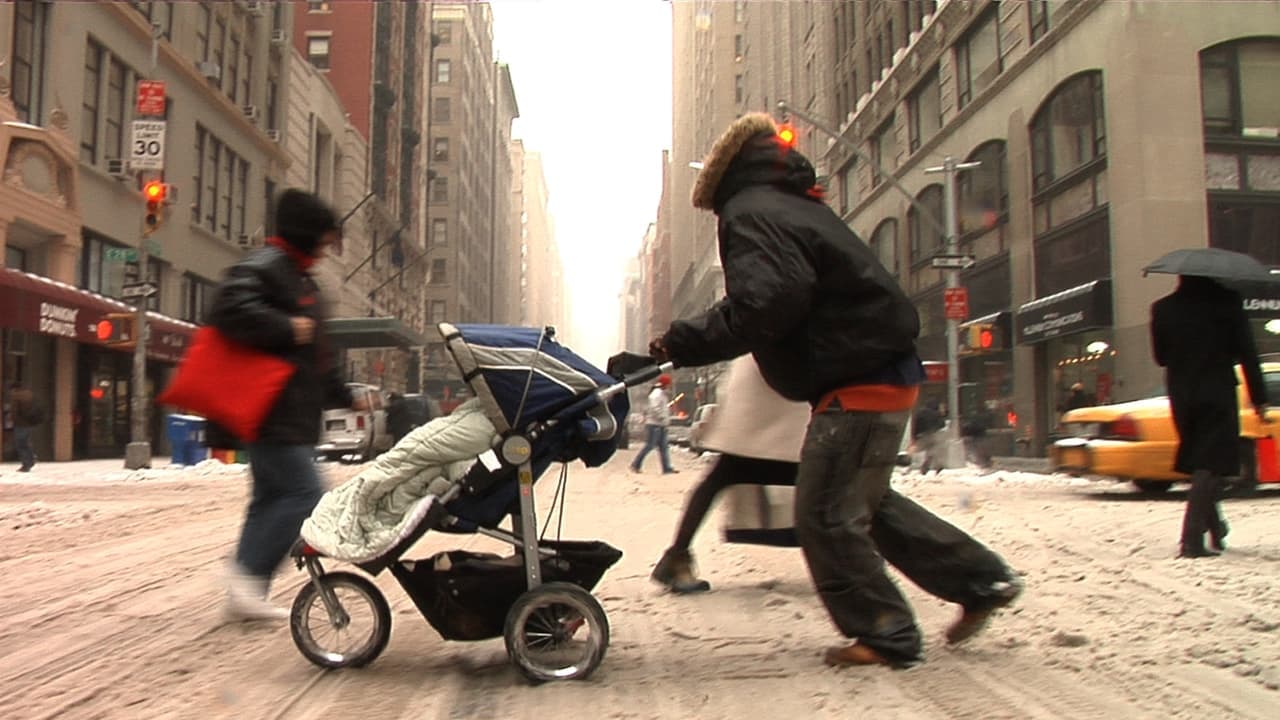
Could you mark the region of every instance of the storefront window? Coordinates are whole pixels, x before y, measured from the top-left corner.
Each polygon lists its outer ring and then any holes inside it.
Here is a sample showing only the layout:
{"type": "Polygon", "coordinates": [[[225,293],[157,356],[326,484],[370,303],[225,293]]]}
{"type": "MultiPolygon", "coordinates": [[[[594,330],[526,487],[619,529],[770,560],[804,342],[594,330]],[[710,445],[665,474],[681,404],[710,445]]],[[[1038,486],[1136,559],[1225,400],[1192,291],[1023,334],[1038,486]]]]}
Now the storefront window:
{"type": "Polygon", "coordinates": [[[1088,405],[1103,405],[1113,403],[1116,356],[1113,331],[1109,328],[1091,330],[1050,339],[1046,344],[1050,380],[1045,406],[1050,412],[1048,427],[1052,430],[1059,427],[1061,415],[1071,406],[1070,399],[1074,385],[1081,385],[1088,405]]]}

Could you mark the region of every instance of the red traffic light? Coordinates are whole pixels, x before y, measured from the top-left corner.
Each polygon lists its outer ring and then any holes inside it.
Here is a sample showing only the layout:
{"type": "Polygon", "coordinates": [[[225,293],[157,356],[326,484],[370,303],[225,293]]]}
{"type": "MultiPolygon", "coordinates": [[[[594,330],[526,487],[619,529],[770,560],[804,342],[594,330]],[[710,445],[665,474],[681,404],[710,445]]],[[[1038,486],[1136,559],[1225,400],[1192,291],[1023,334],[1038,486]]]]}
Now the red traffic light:
{"type": "Polygon", "coordinates": [[[789,124],[784,124],[780,125],[777,134],[782,143],[789,147],[794,147],[797,140],[797,136],[793,127],[789,124]]]}
{"type": "Polygon", "coordinates": [[[994,333],[992,329],[988,328],[984,328],[980,330],[979,339],[979,346],[983,349],[991,349],[994,345],[994,333]]]}
{"type": "Polygon", "coordinates": [[[114,323],[110,320],[101,320],[96,325],[96,336],[99,341],[106,341],[111,339],[114,332],[114,323]]]}
{"type": "Polygon", "coordinates": [[[158,181],[149,181],[144,187],[143,194],[148,203],[159,203],[164,201],[166,193],[165,184],[158,181]]]}

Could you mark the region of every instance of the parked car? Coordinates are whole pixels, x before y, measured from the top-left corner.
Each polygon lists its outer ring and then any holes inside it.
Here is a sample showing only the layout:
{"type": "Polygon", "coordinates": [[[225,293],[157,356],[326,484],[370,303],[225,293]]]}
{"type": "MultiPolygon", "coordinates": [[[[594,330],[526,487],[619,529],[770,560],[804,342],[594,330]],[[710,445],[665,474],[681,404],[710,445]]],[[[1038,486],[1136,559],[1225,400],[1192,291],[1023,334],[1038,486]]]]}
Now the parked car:
{"type": "Polygon", "coordinates": [[[673,415],[668,426],[668,443],[672,445],[688,447],[690,434],[691,420],[689,416],[677,417],[673,415]]]}
{"type": "Polygon", "coordinates": [[[359,411],[349,408],[324,410],[321,438],[316,448],[317,453],[330,460],[353,458],[360,462],[370,460],[391,447],[395,440],[388,427],[387,418],[387,397],[379,387],[358,383],[348,383],[347,387],[351,389],[353,396],[366,398],[369,410],[359,411]]]}
{"type": "MultiPolygon", "coordinates": [[[[1188,477],[1173,470],[1178,440],[1167,396],[1160,396],[1131,402],[1075,409],[1064,414],[1062,424],[1067,437],[1057,440],[1050,449],[1051,464],[1057,470],[1074,474],[1107,476],[1128,480],[1145,492],[1165,492],[1176,482],[1186,481],[1188,477]]],[[[1240,435],[1242,466],[1233,486],[1237,492],[1250,492],[1260,483],[1279,483],[1280,477],[1259,477],[1258,448],[1260,438],[1272,438],[1271,449],[1275,451],[1280,433],[1280,410],[1268,411],[1265,423],[1259,420],[1253,410],[1239,369],[1240,384],[1237,389],[1240,412],[1240,435]]],[[[1269,394],[1280,397],[1280,363],[1264,363],[1262,367],[1269,394]]],[[[1276,467],[1273,462],[1262,466],[1276,467]]]]}
{"type": "Polygon", "coordinates": [[[712,403],[700,406],[695,410],[692,423],[689,430],[688,443],[691,450],[699,453],[703,450],[702,443],[716,412],[717,404],[712,403]]]}

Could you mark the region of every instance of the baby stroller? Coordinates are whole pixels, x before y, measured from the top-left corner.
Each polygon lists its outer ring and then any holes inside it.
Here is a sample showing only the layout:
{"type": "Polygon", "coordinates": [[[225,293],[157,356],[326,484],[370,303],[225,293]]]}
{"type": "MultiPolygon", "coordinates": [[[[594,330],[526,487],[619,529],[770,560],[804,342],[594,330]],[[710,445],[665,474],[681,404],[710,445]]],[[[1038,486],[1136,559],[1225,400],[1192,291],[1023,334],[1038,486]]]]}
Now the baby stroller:
{"type": "MultiPolygon", "coordinates": [[[[552,463],[578,460],[595,467],[611,458],[628,409],[627,388],[648,382],[672,367],[648,362],[630,375],[603,373],[556,342],[553,329],[440,324],[437,329],[498,438],[494,447],[480,455],[461,479],[432,501],[407,534],[378,557],[354,564],[372,576],[388,569],[427,620],[447,640],[479,640],[503,636],[511,662],[531,681],[586,678],[602,661],[610,639],[605,611],[589,592],[622,553],[600,541],[540,541],[532,485],[552,463]],[[507,557],[456,550],[418,561],[401,557],[429,530],[456,533],[478,533],[511,544],[519,552],[507,557]],[[498,527],[509,515],[512,531],[498,527]]],[[[311,580],[301,587],[293,603],[290,620],[293,642],[309,661],[326,668],[359,667],[373,661],[389,642],[391,614],[387,599],[367,577],[353,572],[328,572],[321,562],[332,558],[300,538],[291,552],[297,566],[306,569],[311,580]]],[[[640,365],[632,355],[629,370],[640,365]]]]}

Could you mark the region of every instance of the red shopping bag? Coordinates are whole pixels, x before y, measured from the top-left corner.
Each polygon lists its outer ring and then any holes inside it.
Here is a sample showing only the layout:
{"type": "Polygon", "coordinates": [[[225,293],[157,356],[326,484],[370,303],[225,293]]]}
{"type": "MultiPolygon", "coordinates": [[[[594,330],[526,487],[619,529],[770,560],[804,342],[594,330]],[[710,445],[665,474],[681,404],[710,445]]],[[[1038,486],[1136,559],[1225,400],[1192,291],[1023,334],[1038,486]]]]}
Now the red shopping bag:
{"type": "Polygon", "coordinates": [[[197,330],[192,345],[182,360],[170,385],[157,399],[157,403],[186,409],[205,417],[246,442],[256,440],[262,423],[296,369],[293,364],[277,356],[234,343],[212,326],[204,326],[197,330]]]}
{"type": "Polygon", "coordinates": [[[1277,457],[1277,448],[1275,438],[1268,435],[1256,440],[1256,449],[1258,478],[1259,482],[1275,482],[1280,481],[1280,461],[1277,457]]]}

